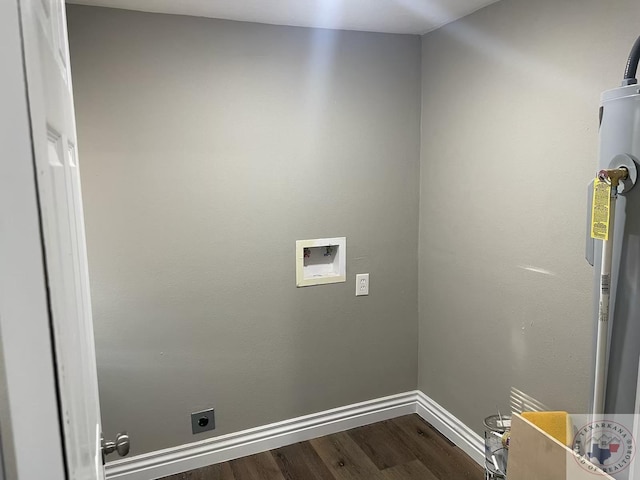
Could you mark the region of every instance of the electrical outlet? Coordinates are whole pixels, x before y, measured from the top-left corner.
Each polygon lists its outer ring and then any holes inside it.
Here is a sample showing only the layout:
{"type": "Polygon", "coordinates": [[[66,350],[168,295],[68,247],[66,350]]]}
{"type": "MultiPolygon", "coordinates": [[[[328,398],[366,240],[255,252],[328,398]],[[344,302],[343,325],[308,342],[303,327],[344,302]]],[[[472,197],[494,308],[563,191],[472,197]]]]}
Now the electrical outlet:
{"type": "Polygon", "coordinates": [[[363,274],[356,274],[356,296],[364,296],[369,295],[369,273],[363,274]]]}
{"type": "Polygon", "coordinates": [[[191,415],[192,433],[196,434],[216,429],[215,428],[215,413],[214,409],[209,409],[201,411],[192,413],[191,415]]]}

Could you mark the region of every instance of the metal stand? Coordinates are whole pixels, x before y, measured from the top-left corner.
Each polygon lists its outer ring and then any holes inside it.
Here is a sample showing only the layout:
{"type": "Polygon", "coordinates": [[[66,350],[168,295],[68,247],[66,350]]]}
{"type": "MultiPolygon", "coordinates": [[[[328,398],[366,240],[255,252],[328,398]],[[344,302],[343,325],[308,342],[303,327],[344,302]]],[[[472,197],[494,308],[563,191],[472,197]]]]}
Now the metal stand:
{"type": "Polygon", "coordinates": [[[502,480],[506,479],[508,453],[508,449],[503,444],[502,439],[505,432],[510,429],[510,416],[493,415],[484,419],[485,430],[484,434],[485,448],[485,480],[502,480]]]}

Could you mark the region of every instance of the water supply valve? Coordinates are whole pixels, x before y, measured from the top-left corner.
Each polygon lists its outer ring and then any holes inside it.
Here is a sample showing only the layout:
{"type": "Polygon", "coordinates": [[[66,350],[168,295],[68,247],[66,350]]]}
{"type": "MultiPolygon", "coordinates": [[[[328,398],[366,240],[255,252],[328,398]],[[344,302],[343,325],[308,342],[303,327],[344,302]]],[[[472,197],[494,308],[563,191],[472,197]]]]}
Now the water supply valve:
{"type": "Polygon", "coordinates": [[[617,194],[625,194],[633,188],[637,181],[638,176],[637,161],[633,156],[626,154],[619,154],[614,157],[609,164],[609,168],[598,172],[598,176],[602,181],[606,181],[612,185],[612,194],[614,194],[613,187],[617,187],[617,194]]]}

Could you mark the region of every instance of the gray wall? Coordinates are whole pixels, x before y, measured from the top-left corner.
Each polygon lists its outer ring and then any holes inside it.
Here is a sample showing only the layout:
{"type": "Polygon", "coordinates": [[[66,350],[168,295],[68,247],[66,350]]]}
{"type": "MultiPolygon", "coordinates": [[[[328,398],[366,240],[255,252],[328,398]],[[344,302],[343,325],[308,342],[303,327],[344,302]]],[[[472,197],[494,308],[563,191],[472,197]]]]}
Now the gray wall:
{"type": "Polygon", "coordinates": [[[69,6],[68,15],[103,418],[107,438],[121,428],[130,431],[134,455],[201,439],[212,435],[191,436],[189,412],[209,407],[216,408],[218,435],[415,388],[417,376],[417,268],[420,113],[420,38],[416,36],[321,31],[76,6],[69,6]],[[347,283],[296,289],[295,284],[295,239],[347,236],[347,283]],[[355,298],[355,273],[371,274],[371,296],[355,298]]]}
{"type": "Polygon", "coordinates": [[[508,411],[509,387],[515,386],[553,408],[585,412],[590,398],[593,338],[591,269],[584,260],[586,185],[596,172],[598,109],[600,91],[619,86],[627,55],[638,32],[640,5],[637,0],[603,1],[504,0],[423,37],[423,87],[419,269],[420,273],[419,313],[420,319],[419,388],[479,432],[482,418],[498,409],[508,411]]]}
{"type": "Polygon", "coordinates": [[[74,6],[69,7],[69,26],[83,179],[102,406],[107,436],[127,428],[134,438],[134,455],[207,437],[190,435],[188,413],[211,405],[217,409],[217,435],[409,389],[418,387],[479,432],[482,418],[497,408],[508,412],[509,389],[514,385],[556,409],[584,410],[589,402],[593,336],[590,268],[583,259],[586,189],[596,165],[599,92],[618,85],[626,56],[635,36],[640,7],[635,0],[607,1],[503,0],[426,36],[422,40],[422,93],[420,89],[420,45],[417,37],[309,30],[74,6]],[[348,283],[302,289],[294,287],[294,240],[331,235],[348,236],[348,283]],[[353,297],[355,273],[371,272],[371,296],[353,297]],[[421,166],[418,162],[420,93],[422,98],[421,166]]]}

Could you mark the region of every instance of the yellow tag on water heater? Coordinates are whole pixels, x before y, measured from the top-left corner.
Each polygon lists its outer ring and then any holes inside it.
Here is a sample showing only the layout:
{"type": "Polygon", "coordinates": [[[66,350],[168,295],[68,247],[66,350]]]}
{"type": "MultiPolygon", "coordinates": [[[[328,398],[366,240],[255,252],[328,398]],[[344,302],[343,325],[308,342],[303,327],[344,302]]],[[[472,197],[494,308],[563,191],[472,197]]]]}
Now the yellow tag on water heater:
{"type": "Polygon", "coordinates": [[[597,178],[594,180],[592,209],[591,228],[591,237],[595,239],[605,240],[609,240],[610,208],[610,203],[611,185],[597,178]]]}

